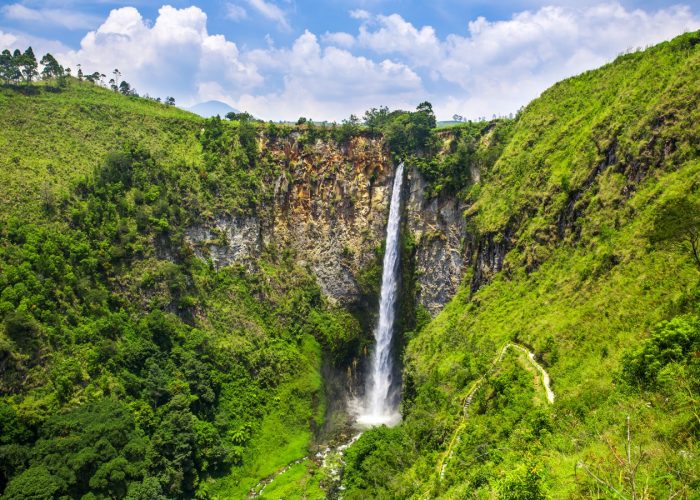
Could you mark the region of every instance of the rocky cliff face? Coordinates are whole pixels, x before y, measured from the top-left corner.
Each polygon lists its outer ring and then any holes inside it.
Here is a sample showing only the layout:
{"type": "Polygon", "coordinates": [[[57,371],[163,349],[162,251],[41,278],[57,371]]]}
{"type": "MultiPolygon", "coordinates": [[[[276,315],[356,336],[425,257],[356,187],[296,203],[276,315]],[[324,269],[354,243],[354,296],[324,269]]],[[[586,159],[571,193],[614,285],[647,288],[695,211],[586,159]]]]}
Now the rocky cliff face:
{"type": "Polygon", "coordinates": [[[258,256],[262,248],[261,241],[260,219],[256,216],[249,216],[245,217],[224,215],[219,215],[209,225],[192,226],[186,230],[186,237],[193,247],[194,252],[197,257],[204,259],[210,259],[216,268],[228,265],[235,262],[250,264],[254,258],[258,256]]]}
{"type": "Polygon", "coordinates": [[[464,207],[462,202],[451,196],[439,196],[430,200],[426,199],[426,181],[416,169],[411,169],[408,174],[407,184],[409,192],[406,199],[406,226],[416,241],[415,264],[417,291],[417,301],[433,315],[440,311],[457,290],[463,276],[466,263],[464,240],[466,233],[466,223],[463,215],[464,207]]]}
{"type": "Polygon", "coordinates": [[[324,293],[332,299],[346,305],[357,301],[361,293],[358,280],[361,272],[373,264],[377,246],[382,245],[394,168],[380,140],[356,136],[344,149],[334,143],[318,141],[311,147],[301,148],[297,143],[285,144],[283,148],[277,148],[274,143],[267,146],[283,170],[274,187],[274,202],[267,212],[263,240],[268,245],[292,248],[297,254],[299,262],[310,267],[324,293]]]}
{"type": "MultiPolygon", "coordinates": [[[[356,303],[362,299],[362,273],[376,263],[376,249],[383,244],[394,167],[382,140],[358,136],[342,147],[333,141],[319,141],[304,146],[293,136],[285,139],[265,140],[260,147],[281,173],[262,188],[271,190],[270,203],[260,207],[255,215],[243,217],[221,214],[207,224],[189,227],[187,237],[197,256],[210,260],[218,267],[236,263],[251,263],[266,247],[278,250],[291,249],[300,264],[310,267],[324,293],[333,301],[346,306],[356,303]]],[[[441,196],[430,200],[425,197],[427,183],[416,169],[409,169],[405,186],[404,201],[405,227],[416,241],[415,264],[418,302],[435,315],[457,290],[475,249],[465,244],[466,228],[463,203],[451,196],[441,196]]]]}
{"type": "Polygon", "coordinates": [[[324,293],[333,301],[346,305],[357,302],[362,294],[358,276],[375,261],[375,249],[382,244],[394,168],[381,140],[358,136],[342,147],[333,141],[318,140],[313,144],[302,145],[296,135],[283,139],[265,139],[261,146],[262,151],[281,173],[260,189],[270,190],[270,203],[259,207],[256,214],[248,217],[235,217],[223,214],[206,224],[190,227],[187,232],[187,238],[198,257],[211,259],[216,267],[237,263],[247,263],[258,257],[264,247],[281,251],[287,248],[294,252],[299,264],[310,267],[324,293]]]}

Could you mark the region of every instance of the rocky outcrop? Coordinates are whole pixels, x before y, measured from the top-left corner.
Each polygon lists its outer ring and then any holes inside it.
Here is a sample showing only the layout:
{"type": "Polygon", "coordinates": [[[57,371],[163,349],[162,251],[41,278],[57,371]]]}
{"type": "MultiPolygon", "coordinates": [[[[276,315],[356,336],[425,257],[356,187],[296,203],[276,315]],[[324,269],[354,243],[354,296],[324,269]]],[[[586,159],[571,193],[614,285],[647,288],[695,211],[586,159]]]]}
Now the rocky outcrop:
{"type": "Polygon", "coordinates": [[[427,186],[424,177],[415,169],[411,169],[408,174],[408,194],[406,200],[406,225],[416,241],[415,266],[418,302],[430,311],[433,315],[440,311],[456,292],[462,280],[466,263],[463,240],[466,234],[466,225],[463,213],[465,206],[454,196],[441,196],[428,200],[425,195],[427,186]]]}
{"type": "Polygon", "coordinates": [[[324,293],[330,298],[343,304],[349,304],[357,301],[362,292],[358,279],[360,273],[374,262],[375,250],[383,240],[394,168],[385,150],[383,141],[362,136],[353,138],[344,148],[332,141],[317,141],[311,146],[302,147],[298,142],[289,142],[280,147],[275,143],[267,144],[267,148],[282,171],[275,183],[274,202],[268,214],[264,241],[268,244],[291,248],[296,252],[299,262],[311,269],[324,293]]]}
{"type": "Polygon", "coordinates": [[[238,217],[224,215],[216,217],[209,225],[198,225],[187,228],[185,236],[186,240],[191,245],[196,256],[205,260],[210,259],[216,268],[226,266],[236,262],[246,264],[251,264],[255,258],[259,256],[261,249],[261,240],[260,221],[257,216],[238,217]]]}
{"type": "Polygon", "coordinates": [[[297,135],[280,139],[266,139],[260,146],[268,160],[279,169],[279,175],[260,188],[268,191],[268,203],[257,208],[257,215],[245,217],[222,215],[207,223],[189,227],[186,236],[198,257],[211,260],[216,267],[249,262],[259,256],[264,247],[280,251],[288,249],[294,252],[298,263],[311,269],[325,295],[333,301],[347,305],[358,301],[362,293],[359,277],[375,260],[375,249],[382,244],[394,168],[381,140],[358,136],[342,146],[334,141],[317,140],[312,144],[304,144],[297,135]]]}
{"type": "Polygon", "coordinates": [[[484,236],[477,241],[470,241],[468,245],[467,251],[473,271],[472,281],[470,287],[472,292],[476,292],[481,287],[491,281],[494,275],[502,270],[505,257],[512,246],[510,235],[507,230],[504,234],[491,234],[484,236]]]}

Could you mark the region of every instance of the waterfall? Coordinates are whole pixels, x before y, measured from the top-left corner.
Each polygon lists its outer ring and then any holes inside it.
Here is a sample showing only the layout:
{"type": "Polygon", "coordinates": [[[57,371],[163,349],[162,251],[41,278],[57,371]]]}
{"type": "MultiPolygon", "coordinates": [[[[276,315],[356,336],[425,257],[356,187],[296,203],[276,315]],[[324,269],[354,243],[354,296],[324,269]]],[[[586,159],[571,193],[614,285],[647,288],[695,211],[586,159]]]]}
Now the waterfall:
{"type": "Polygon", "coordinates": [[[395,309],[398,289],[399,269],[399,241],[401,210],[401,189],[403,178],[403,162],[397,168],[393,185],[386,235],[386,247],[384,256],[379,313],[379,320],[374,331],[376,343],[372,356],[366,394],[360,415],[357,420],[359,424],[368,426],[385,424],[390,425],[398,423],[400,417],[397,398],[392,393],[392,339],[394,331],[395,309]]]}

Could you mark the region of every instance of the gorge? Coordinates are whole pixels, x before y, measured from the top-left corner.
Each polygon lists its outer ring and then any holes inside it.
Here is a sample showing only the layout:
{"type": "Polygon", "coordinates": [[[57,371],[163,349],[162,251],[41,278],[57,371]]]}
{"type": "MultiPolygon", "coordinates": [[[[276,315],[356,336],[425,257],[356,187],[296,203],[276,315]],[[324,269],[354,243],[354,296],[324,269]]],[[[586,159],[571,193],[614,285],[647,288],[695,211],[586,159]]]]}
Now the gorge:
{"type": "Polygon", "coordinates": [[[692,251],[700,222],[700,33],[689,33],[554,85],[513,117],[438,126],[429,102],[410,111],[370,109],[363,120],[334,124],[262,122],[246,116],[205,119],[151,100],[122,95],[73,77],[64,88],[47,81],[0,87],[0,455],[1,498],[437,498],[567,498],[623,496],[692,498],[699,489],[700,274],[692,251]]]}

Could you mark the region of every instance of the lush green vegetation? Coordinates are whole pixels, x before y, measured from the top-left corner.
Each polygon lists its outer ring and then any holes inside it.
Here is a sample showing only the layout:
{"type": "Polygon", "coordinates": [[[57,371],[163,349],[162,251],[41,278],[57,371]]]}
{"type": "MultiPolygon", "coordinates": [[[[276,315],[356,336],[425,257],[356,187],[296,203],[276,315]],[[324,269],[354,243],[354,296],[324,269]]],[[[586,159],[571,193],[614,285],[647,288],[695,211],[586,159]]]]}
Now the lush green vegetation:
{"type": "Polygon", "coordinates": [[[314,431],[324,420],[324,406],[320,367],[323,348],[331,355],[343,356],[359,334],[357,321],[345,311],[327,306],[313,277],[284,252],[265,252],[251,270],[236,265],[218,270],[195,257],[185,239],[185,228],[218,212],[251,213],[266,194],[261,188],[263,175],[273,174],[273,166],[257,151],[256,132],[247,121],[203,120],[150,101],[117,95],[88,83],[73,82],[61,92],[27,93],[10,87],[3,89],[0,120],[6,121],[11,148],[4,148],[0,162],[16,165],[3,174],[9,181],[3,195],[14,202],[3,205],[0,232],[0,437],[0,489],[9,498],[26,498],[34,495],[143,498],[207,496],[243,497],[257,481],[307,452],[314,431]],[[54,112],[69,118],[67,124],[53,119],[54,112]],[[38,184],[51,183],[43,193],[32,189],[38,184]],[[118,117],[118,123],[101,123],[105,116],[118,117]]]}
{"type": "Polygon", "coordinates": [[[120,150],[130,144],[138,144],[150,153],[160,164],[172,167],[177,164],[202,165],[200,142],[195,135],[202,125],[202,120],[198,117],[175,108],[135,97],[125,97],[92,84],[72,79],[68,88],[60,92],[51,92],[46,84],[34,84],[36,93],[27,93],[12,87],[0,87],[0,125],[4,131],[0,138],[0,182],[4,186],[0,193],[0,220],[5,221],[12,214],[38,222],[43,220],[42,206],[45,202],[68,198],[77,182],[92,172],[108,153],[120,150]]]}
{"type": "Polygon", "coordinates": [[[511,121],[500,122],[500,137],[481,162],[480,182],[441,175],[451,171],[449,155],[430,177],[457,192],[471,207],[465,213],[479,252],[493,251],[496,242],[507,247],[502,269],[487,282],[473,283],[469,272],[463,288],[441,314],[411,338],[405,352],[404,423],[396,430],[369,433],[349,451],[348,496],[391,497],[415,496],[532,498],[693,496],[699,488],[698,305],[700,278],[696,261],[700,166],[700,91],[696,83],[700,70],[700,34],[693,32],[643,52],[624,55],[608,66],[556,84],[511,121]],[[552,377],[556,401],[548,406],[533,373],[511,353],[493,374],[491,362],[505,343],[513,340],[531,346],[552,377]],[[489,373],[469,408],[465,425],[460,428],[462,405],[475,380],[489,373]],[[390,449],[400,442],[405,462],[372,450],[390,449]],[[437,468],[454,435],[455,443],[443,474],[437,468]],[[388,481],[372,483],[376,470],[388,481]]]}
{"type": "MultiPolygon", "coordinates": [[[[318,464],[304,459],[277,476],[285,466],[306,456],[325,415],[321,363],[346,360],[364,346],[364,320],[325,300],[312,275],[285,249],[267,248],[252,262],[220,268],[194,257],[185,230],[220,214],[259,215],[284,167],[259,146],[261,133],[270,141],[292,134],[304,152],[319,139],[343,142],[358,134],[383,137],[395,158],[421,170],[429,184],[428,197],[457,196],[466,204],[472,264],[461,290],[435,319],[416,306],[413,235],[402,235],[404,288],[400,297],[399,324],[405,334],[403,424],[368,430],[345,454],[344,498],[446,497],[517,498],[693,496],[699,489],[700,283],[698,256],[700,225],[700,35],[695,32],[641,53],[627,54],[608,66],[556,84],[514,118],[464,124],[438,131],[429,102],[410,112],[380,108],[333,126],[264,124],[243,113],[207,120],[127,92],[116,92],[67,76],[47,58],[45,81],[36,83],[30,54],[4,54],[0,66],[16,63],[19,72],[0,74],[9,83],[0,89],[0,326],[0,490],[6,497],[241,498],[267,477],[266,497],[320,496],[332,481],[318,464]],[[556,400],[550,405],[525,354],[511,350],[494,366],[504,344],[514,341],[530,347],[552,377],[556,400]],[[503,263],[486,277],[477,266],[496,260],[495,247],[505,248],[503,263]]],[[[365,295],[376,294],[382,251],[378,241],[376,260],[359,278],[365,295]]]]}

